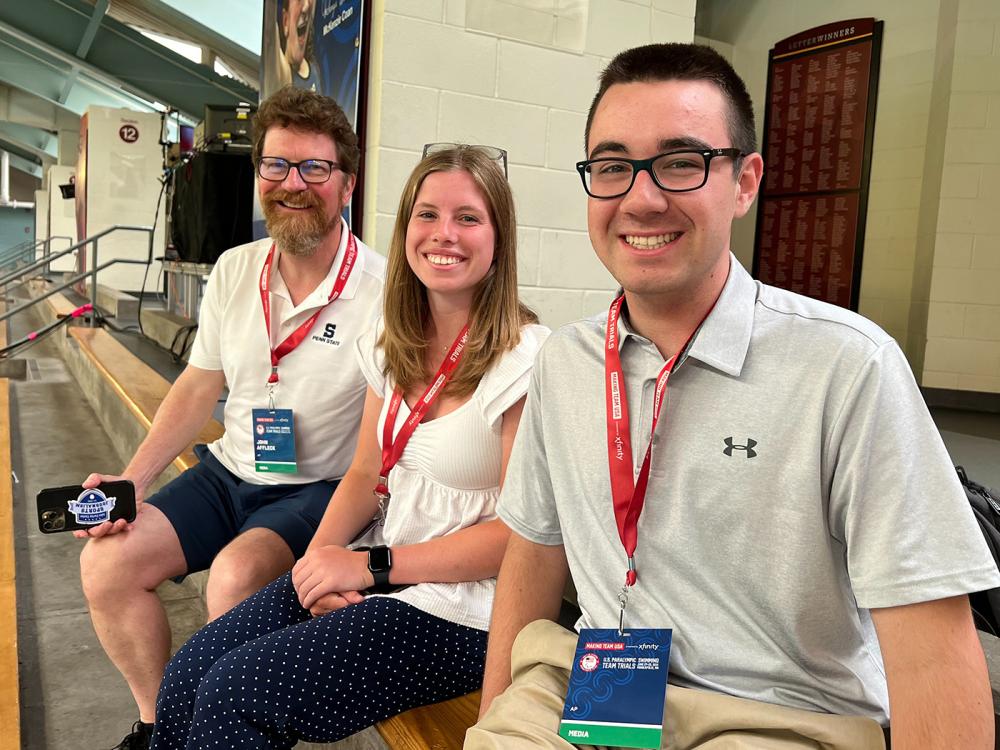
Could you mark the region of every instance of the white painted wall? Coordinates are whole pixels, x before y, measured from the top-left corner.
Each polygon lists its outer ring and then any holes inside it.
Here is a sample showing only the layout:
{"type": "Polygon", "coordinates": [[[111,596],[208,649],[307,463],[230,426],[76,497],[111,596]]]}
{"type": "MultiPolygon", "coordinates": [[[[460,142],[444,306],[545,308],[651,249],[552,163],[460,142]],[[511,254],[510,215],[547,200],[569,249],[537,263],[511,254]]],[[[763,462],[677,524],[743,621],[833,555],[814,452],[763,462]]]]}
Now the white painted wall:
{"type": "MultiPolygon", "coordinates": [[[[53,165],[47,173],[49,220],[48,224],[49,232],[48,236],[70,236],[74,244],[77,240],[77,234],[75,212],[75,201],[71,199],[63,199],[58,186],[69,183],[75,172],[75,166],[53,165]]],[[[51,265],[51,270],[62,272],[76,270],[76,254],[74,253],[54,261],[51,265]]],[[[63,241],[53,244],[53,250],[64,249],[69,246],[63,241]]]]}
{"type": "Polygon", "coordinates": [[[614,54],[626,48],[656,41],[692,41],[696,0],[385,0],[383,13],[377,3],[374,12],[365,206],[365,241],[384,252],[387,248],[402,186],[427,142],[445,141],[490,144],[508,149],[510,160],[509,177],[517,203],[519,234],[519,273],[522,296],[548,326],[556,326],[605,309],[617,285],[596,258],[586,233],[586,197],[573,164],[584,157],[583,133],[586,112],[595,93],[600,72],[614,54]]]}
{"type": "MultiPolygon", "coordinates": [[[[160,188],[162,157],[159,143],[160,119],[157,113],[143,113],[130,110],[92,106],[88,108],[87,153],[87,235],[92,236],[113,225],[151,226],[154,222],[154,213],[160,188]],[[139,138],[133,142],[124,141],[120,134],[123,127],[135,128],[139,138]]],[[[117,258],[145,260],[148,255],[148,233],[117,231],[99,240],[98,263],[117,258]]],[[[146,269],[142,266],[119,264],[101,271],[97,282],[120,290],[140,291],[146,269]]],[[[160,202],[153,256],[162,256],[165,202],[160,202]]],[[[155,289],[161,263],[155,260],[148,272],[147,290],[155,289]]],[[[90,268],[90,246],[87,250],[87,268],[90,268]]]]}

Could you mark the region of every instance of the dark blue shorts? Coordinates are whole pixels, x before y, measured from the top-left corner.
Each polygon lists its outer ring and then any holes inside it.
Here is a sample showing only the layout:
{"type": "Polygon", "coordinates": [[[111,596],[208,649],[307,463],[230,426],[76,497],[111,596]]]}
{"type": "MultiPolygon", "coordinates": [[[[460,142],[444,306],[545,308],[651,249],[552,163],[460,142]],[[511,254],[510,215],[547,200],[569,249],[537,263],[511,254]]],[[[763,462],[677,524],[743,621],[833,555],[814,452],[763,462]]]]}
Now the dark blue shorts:
{"type": "Polygon", "coordinates": [[[305,484],[279,485],[257,485],[244,481],[226,469],[203,443],[193,449],[200,462],[146,500],[164,513],[176,531],[186,560],[188,573],[208,569],[218,552],[244,531],[258,527],[270,529],[279,535],[288,545],[297,560],[304,554],[320,522],[337,482],[321,481],[305,484]]]}

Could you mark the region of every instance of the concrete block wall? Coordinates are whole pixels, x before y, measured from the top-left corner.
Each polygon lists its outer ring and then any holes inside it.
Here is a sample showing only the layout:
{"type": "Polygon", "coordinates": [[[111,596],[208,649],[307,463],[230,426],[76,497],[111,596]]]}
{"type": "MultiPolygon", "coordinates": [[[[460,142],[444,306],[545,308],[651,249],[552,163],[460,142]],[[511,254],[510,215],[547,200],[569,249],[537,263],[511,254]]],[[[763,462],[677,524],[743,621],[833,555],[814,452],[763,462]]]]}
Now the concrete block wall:
{"type": "Polygon", "coordinates": [[[911,291],[911,300],[906,348],[912,368],[918,379],[922,382],[928,330],[927,328],[931,283],[935,255],[938,250],[937,236],[949,108],[952,95],[952,78],[955,53],[958,0],[942,0],[938,20],[938,38],[936,46],[927,134],[924,150],[923,175],[911,291]]]}
{"type": "Polygon", "coordinates": [[[931,387],[1000,393],[1000,226],[997,222],[1000,200],[1000,4],[995,0],[958,0],[950,99],[948,106],[934,254],[930,277],[926,348],[923,366],[923,383],[931,387]]]}
{"type": "Polygon", "coordinates": [[[402,186],[419,157],[424,143],[440,141],[490,144],[508,149],[509,177],[518,206],[519,276],[523,300],[537,311],[543,323],[554,327],[596,312],[607,306],[616,284],[596,258],[586,233],[586,198],[573,164],[584,156],[583,135],[585,116],[604,65],[621,49],[655,41],[692,41],[696,0],[385,0],[383,8],[376,6],[373,21],[364,241],[383,252],[387,249],[402,186]]]}

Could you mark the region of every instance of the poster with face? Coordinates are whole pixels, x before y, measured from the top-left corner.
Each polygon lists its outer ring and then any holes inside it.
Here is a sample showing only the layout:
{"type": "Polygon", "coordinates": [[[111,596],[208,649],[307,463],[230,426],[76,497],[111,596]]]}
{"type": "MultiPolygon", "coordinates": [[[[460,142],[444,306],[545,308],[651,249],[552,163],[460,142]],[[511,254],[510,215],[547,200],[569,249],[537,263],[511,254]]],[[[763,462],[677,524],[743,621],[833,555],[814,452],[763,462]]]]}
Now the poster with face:
{"type": "Polygon", "coordinates": [[[262,54],[262,100],[282,86],[289,84],[319,92],[337,100],[353,126],[357,129],[359,117],[358,106],[362,84],[361,78],[365,5],[364,0],[265,0],[262,54]]]}
{"type": "MultiPolygon", "coordinates": [[[[261,100],[288,84],[314,91],[333,98],[338,102],[358,136],[362,155],[361,168],[351,204],[345,210],[345,217],[356,234],[360,234],[360,223],[365,142],[364,125],[365,85],[367,46],[366,14],[370,0],[265,0],[264,7],[261,65],[261,100]]],[[[266,235],[262,215],[255,199],[254,236],[258,238],[266,235]]]]}

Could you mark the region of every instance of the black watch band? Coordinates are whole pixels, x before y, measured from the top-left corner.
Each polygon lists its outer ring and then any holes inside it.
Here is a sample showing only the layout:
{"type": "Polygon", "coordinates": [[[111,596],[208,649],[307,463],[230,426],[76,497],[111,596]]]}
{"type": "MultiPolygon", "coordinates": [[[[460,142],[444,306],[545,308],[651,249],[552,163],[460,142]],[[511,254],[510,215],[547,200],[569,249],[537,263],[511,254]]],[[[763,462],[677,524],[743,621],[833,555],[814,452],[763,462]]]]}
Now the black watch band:
{"type": "Polygon", "coordinates": [[[377,592],[382,592],[392,588],[389,579],[390,573],[392,566],[392,557],[391,550],[388,546],[382,545],[372,547],[368,551],[368,569],[372,574],[374,581],[373,589],[377,592]]]}

